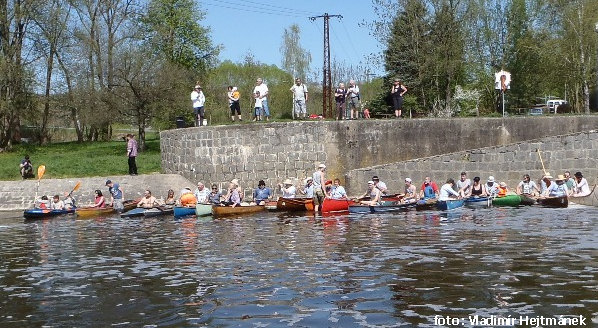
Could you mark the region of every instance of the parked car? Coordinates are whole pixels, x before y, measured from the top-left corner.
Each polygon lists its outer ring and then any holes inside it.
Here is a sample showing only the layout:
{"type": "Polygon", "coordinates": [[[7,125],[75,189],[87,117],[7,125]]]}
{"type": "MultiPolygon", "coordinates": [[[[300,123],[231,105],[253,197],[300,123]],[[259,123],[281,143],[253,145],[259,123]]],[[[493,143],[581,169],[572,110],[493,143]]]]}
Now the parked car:
{"type": "Polygon", "coordinates": [[[546,103],[546,105],[549,111],[549,113],[554,114],[552,113],[556,114],[559,106],[567,103],[565,100],[557,99],[551,99],[553,100],[548,100],[546,103]]]}
{"type": "Polygon", "coordinates": [[[529,115],[536,116],[545,114],[544,113],[544,108],[540,107],[534,107],[529,109],[529,115]]]}

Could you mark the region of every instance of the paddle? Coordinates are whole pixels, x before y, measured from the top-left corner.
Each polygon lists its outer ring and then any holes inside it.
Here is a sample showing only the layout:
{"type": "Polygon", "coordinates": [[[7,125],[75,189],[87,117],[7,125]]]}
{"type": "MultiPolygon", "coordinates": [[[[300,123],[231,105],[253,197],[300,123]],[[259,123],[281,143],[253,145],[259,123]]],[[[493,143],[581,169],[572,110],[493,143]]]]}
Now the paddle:
{"type": "Polygon", "coordinates": [[[547,176],[547,170],[546,172],[545,166],[543,162],[543,161],[540,150],[538,149],[540,148],[537,148],[537,152],[540,160],[541,162],[542,168],[545,176],[546,174],[547,176]]]}
{"type": "Polygon", "coordinates": [[[74,187],[69,194],[70,197],[71,195],[74,191],[76,191],[80,188],[81,184],[81,181],[78,181],[74,187]]]}
{"type": "Polygon", "coordinates": [[[34,207],[38,196],[39,187],[41,178],[42,178],[45,172],[45,165],[40,165],[38,168],[37,172],[38,174],[38,179],[36,191],[34,202],[34,207]]]}

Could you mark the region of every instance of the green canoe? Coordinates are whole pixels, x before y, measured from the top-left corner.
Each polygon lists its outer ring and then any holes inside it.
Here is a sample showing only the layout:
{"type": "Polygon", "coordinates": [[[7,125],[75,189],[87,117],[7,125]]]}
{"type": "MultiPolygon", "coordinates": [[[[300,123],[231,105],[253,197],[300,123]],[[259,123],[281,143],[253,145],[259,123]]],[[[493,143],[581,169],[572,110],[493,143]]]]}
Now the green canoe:
{"type": "Polygon", "coordinates": [[[519,195],[513,194],[509,194],[505,196],[493,198],[492,203],[493,206],[516,206],[520,205],[521,201],[521,197],[519,195]]]}

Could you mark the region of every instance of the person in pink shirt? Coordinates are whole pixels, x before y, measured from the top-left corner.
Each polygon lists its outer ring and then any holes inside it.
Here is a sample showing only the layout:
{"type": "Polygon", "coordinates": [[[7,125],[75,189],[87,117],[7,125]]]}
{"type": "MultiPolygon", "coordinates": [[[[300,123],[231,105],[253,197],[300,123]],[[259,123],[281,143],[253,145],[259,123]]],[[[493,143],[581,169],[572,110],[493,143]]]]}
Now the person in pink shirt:
{"type": "Polygon", "coordinates": [[[127,154],[128,158],[129,174],[132,175],[137,175],[136,157],[138,153],[138,148],[137,143],[134,137],[135,136],[131,134],[127,134],[127,154]]]}

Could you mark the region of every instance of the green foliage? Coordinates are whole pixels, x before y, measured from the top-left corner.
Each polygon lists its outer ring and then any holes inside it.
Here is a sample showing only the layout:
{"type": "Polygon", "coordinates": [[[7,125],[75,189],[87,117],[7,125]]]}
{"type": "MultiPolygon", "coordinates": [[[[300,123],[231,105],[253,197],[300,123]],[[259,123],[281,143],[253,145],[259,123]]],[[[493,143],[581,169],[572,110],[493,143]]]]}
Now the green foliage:
{"type": "MultiPolygon", "coordinates": [[[[128,173],[128,168],[126,152],[126,143],[122,141],[107,141],[109,142],[57,143],[44,146],[39,146],[28,144],[16,145],[11,152],[0,153],[0,180],[20,180],[19,165],[25,154],[29,155],[34,167],[34,172],[37,172],[37,167],[42,164],[47,167],[43,178],[64,178],[123,175],[128,173]]],[[[136,160],[140,174],[145,174],[161,172],[160,144],[158,139],[147,140],[147,148],[144,152],[140,152],[136,160]]]]}
{"type": "Polygon", "coordinates": [[[282,67],[286,72],[290,73],[293,78],[300,78],[304,81],[307,81],[307,77],[309,72],[309,68],[311,61],[311,56],[310,52],[302,48],[300,42],[300,29],[297,24],[293,24],[289,28],[284,30],[282,43],[280,49],[283,56],[282,63],[282,67]]]}

